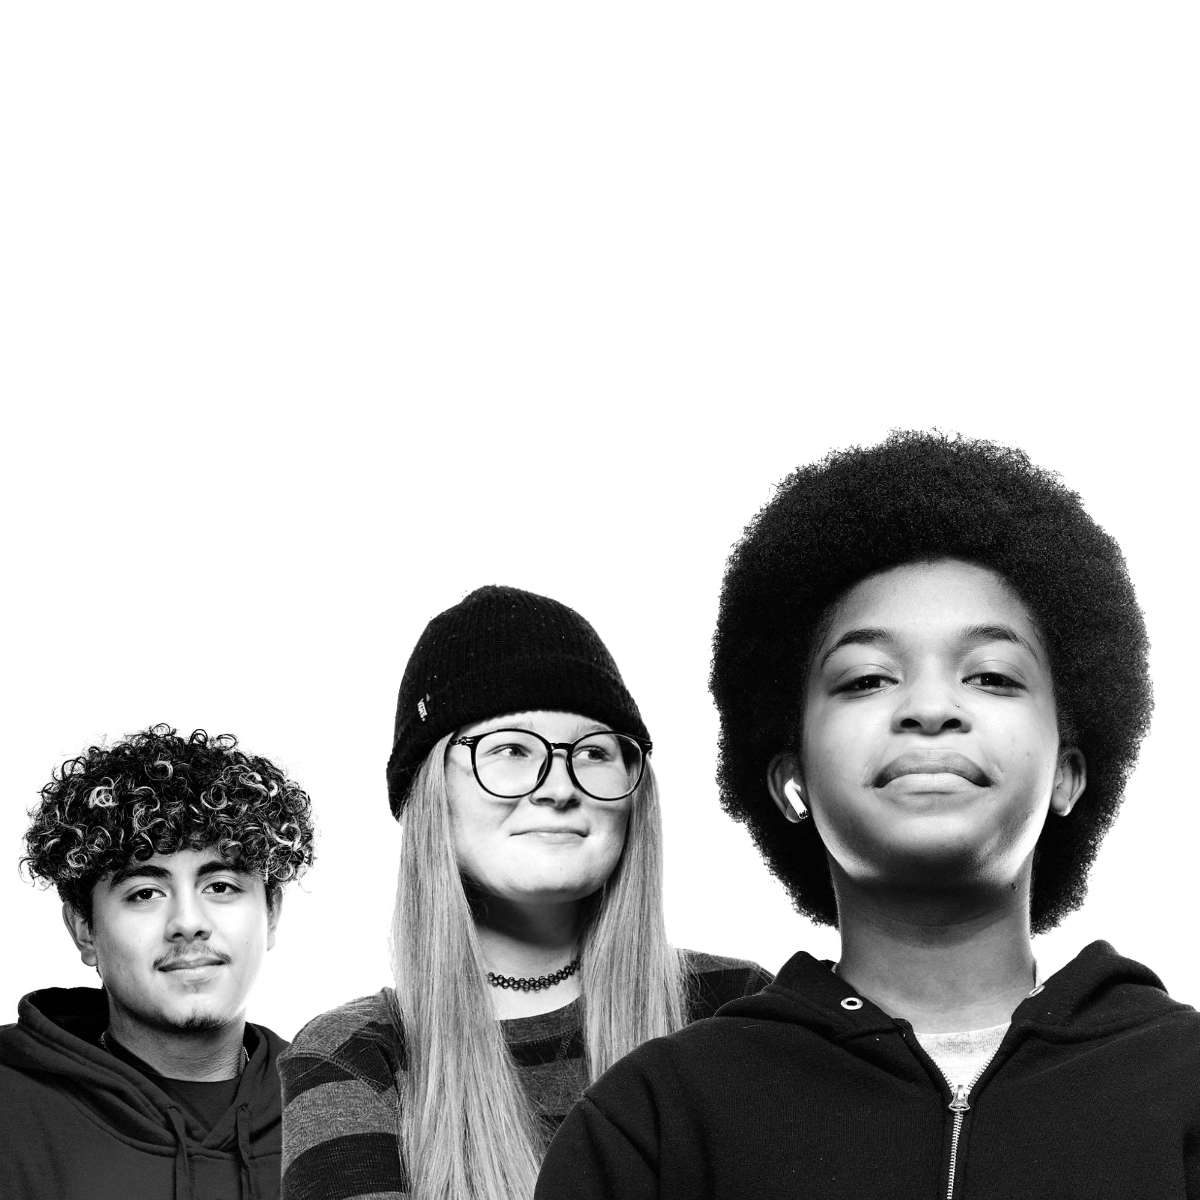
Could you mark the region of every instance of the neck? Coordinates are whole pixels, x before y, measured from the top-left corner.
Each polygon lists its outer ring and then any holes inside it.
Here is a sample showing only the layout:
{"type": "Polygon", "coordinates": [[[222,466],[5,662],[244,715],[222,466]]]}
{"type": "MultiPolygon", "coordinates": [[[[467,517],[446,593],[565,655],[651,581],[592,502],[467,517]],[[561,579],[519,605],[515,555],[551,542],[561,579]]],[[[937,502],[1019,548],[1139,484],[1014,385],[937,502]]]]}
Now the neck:
{"type": "MultiPolygon", "coordinates": [[[[497,975],[537,978],[554,972],[571,962],[578,952],[582,908],[577,901],[548,905],[518,904],[490,897],[476,917],[477,936],[487,969],[497,975]]],[[[537,992],[521,992],[489,987],[497,1017],[502,1018],[532,1015],[561,1007],[580,995],[577,975],[537,992]]]]}
{"type": "Polygon", "coordinates": [[[186,1081],[213,1082],[231,1079],[240,1074],[243,1062],[244,1019],[239,1018],[217,1029],[198,1031],[166,1030],[146,1025],[110,1001],[110,1022],[106,1034],[164,1078],[186,1081]]]}
{"type": "Polygon", "coordinates": [[[839,975],[889,1015],[909,1021],[917,1032],[957,1032],[1007,1023],[1016,1007],[1034,986],[1034,961],[1029,924],[1029,879],[1023,886],[973,898],[883,897],[840,880],[837,889],[842,948],[839,975]]]}

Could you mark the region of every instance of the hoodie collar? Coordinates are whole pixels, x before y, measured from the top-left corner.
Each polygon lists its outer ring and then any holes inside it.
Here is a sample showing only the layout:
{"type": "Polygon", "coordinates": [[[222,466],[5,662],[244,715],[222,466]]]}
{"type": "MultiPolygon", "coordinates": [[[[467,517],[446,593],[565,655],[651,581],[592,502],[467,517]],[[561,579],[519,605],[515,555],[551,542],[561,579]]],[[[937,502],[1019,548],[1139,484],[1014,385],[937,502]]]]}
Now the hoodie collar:
{"type": "MultiPolygon", "coordinates": [[[[18,1004],[18,1024],[0,1031],[0,1060],[19,1069],[60,1077],[102,1120],[123,1134],[174,1148],[181,1125],[166,1116],[169,1107],[179,1108],[148,1075],[99,1046],[98,1039],[108,1022],[107,998],[100,988],[48,988],[28,994],[18,1004]]],[[[189,1141],[197,1147],[202,1144],[213,1149],[233,1149],[239,1142],[236,1109],[245,1107],[241,1140],[252,1142],[280,1125],[281,1103],[276,1061],[284,1046],[278,1037],[264,1027],[248,1025],[247,1047],[250,1053],[231,1107],[206,1135],[186,1113],[181,1117],[189,1141]]]]}
{"type": "MultiPolygon", "coordinates": [[[[1074,959],[1032,991],[1013,1013],[1012,1024],[1060,1039],[1086,1040],[1154,1020],[1166,1012],[1187,1007],[1169,999],[1159,977],[1143,965],[1119,955],[1109,943],[1097,940],[1083,949],[1074,959]]],[[[801,1024],[835,1041],[895,1031],[898,1023],[857,992],[842,977],[832,972],[832,963],[800,951],[784,965],[773,983],[757,995],[724,1006],[720,1016],[747,1017],[801,1024]]]]}
{"type": "Polygon", "coordinates": [[[1018,1007],[1013,1015],[1013,1023],[1057,1039],[1087,1040],[1141,1025],[1174,1011],[1186,1010],[1187,1006],[1171,999],[1158,975],[1137,961],[1121,956],[1107,941],[1099,940],[1089,944],[1067,964],[1038,987],[1018,1007]]]}

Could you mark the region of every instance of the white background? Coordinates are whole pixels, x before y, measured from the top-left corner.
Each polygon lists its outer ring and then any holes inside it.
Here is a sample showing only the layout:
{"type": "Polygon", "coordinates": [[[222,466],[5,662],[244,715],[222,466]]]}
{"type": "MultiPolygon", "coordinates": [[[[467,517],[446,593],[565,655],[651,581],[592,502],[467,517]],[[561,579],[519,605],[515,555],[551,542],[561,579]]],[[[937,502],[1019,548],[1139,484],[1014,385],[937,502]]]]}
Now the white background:
{"type": "Polygon", "coordinates": [[[709,643],[725,554],[780,477],[831,448],[931,424],[1016,444],[1063,475],[1125,548],[1151,632],[1158,711],[1120,818],[1100,856],[1086,908],[1038,945],[1046,969],[1098,935],[1154,966],[1180,998],[1200,1003],[1195,755],[1195,445],[1189,412],[1197,386],[1197,16],[1191,5],[646,4],[9,5],[0,28],[3,458],[5,609],[0,899],[5,917],[0,1011],[34,986],[89,983],[59,922],[57,900],[17,876],[26,811],[56,762],[155,721],[234,732],[310,789],[319,826],[319,864],[291,894],[250,1013],[287,1036],[314,1013],[387,982],[386,938],[398,837],[383,790],[395,694],[406,656],[427,619],[485,581],[546,592],[582,610],[610,645],[653,733],[665,807],[670,931],[679,944],[751,957],[774,969],[797,947],[833,954],[833,936],[800,920],[714,797],[715,718],[706,690],[709,643]]]}

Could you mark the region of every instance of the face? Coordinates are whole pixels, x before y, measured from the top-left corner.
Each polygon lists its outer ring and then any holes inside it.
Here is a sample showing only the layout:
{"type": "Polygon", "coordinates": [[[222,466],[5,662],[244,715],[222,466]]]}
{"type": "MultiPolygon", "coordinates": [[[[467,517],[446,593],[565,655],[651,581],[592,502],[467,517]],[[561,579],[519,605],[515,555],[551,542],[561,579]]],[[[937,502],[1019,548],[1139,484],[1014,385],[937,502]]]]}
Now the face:
{"type": "Polygon", "coordinates": [[[97,968],[107,992],[114,1023],[126,1021],[160,1030],[177,1032],[216,1029],[242,1017],[248,993],[267,949],[273,946],[278,902],[269,910],[263,879],[232,868],[214,849],[159,854],[102,878],[93,889],[91,926],[69,908],[64,914],[85,963],[97,968]]]}
{"type": "Polygon", "coordinates": [[[783,754],[772,766],[772,790],[781,806],[785,781],[793,777],[822,835],[835,877],[922,887],[973,882],[1006,885],[1028,877],[1034,846],[1048,814],[1067,815],[1084,783],[1082,756],[1060,743],[1050,667],[1037,626],[1012,588],[997,573],[959,560],[907,564],[862,580],[841,598],[815,651],[806,683],[800,761],[783,754]]]}
{"type": "MultiPolygon", "coordinates": [[[[599,890],[614,870],[621,855],[633,797],[610,801],[594,799],[576,787],[567,772],[565,753],[555,751],[548,776],[533,793],[516,799],[502,799],[485,791],[474,776],[469,747],[452,745],[447,753],[445,771],[453,839],[460,870],[491,896],[519,904],[550,904],[579,900],[599,890]]],[[[581,716],[558,712],[531,712],[489,719],[465,727],[455,736],[468,736],[504,728],[531,729],[553,743],[570,742],[607,726],[581,716]]]]}

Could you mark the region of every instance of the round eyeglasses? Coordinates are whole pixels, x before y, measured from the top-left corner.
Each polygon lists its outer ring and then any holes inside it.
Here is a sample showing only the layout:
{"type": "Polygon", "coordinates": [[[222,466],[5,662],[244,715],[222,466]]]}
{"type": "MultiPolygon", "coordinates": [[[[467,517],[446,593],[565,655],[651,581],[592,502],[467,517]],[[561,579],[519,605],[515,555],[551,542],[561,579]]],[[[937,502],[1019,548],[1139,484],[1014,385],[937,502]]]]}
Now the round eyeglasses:
{"type": "Polygon", "coordinates": [[[605,730],[589,733],[571,742],[552,743],[540,735],[527,729],[504,728],[455,739],[449,745],[470,747],[473,772],[481,787],[491,795],[508,799],[520,798],[537,790],[548,776],[554,751],[565,751],[568,774],[575,786],[593,799],[617,800],[631,794],[641,781],[652,742],[631,735],[605,730]]]}

